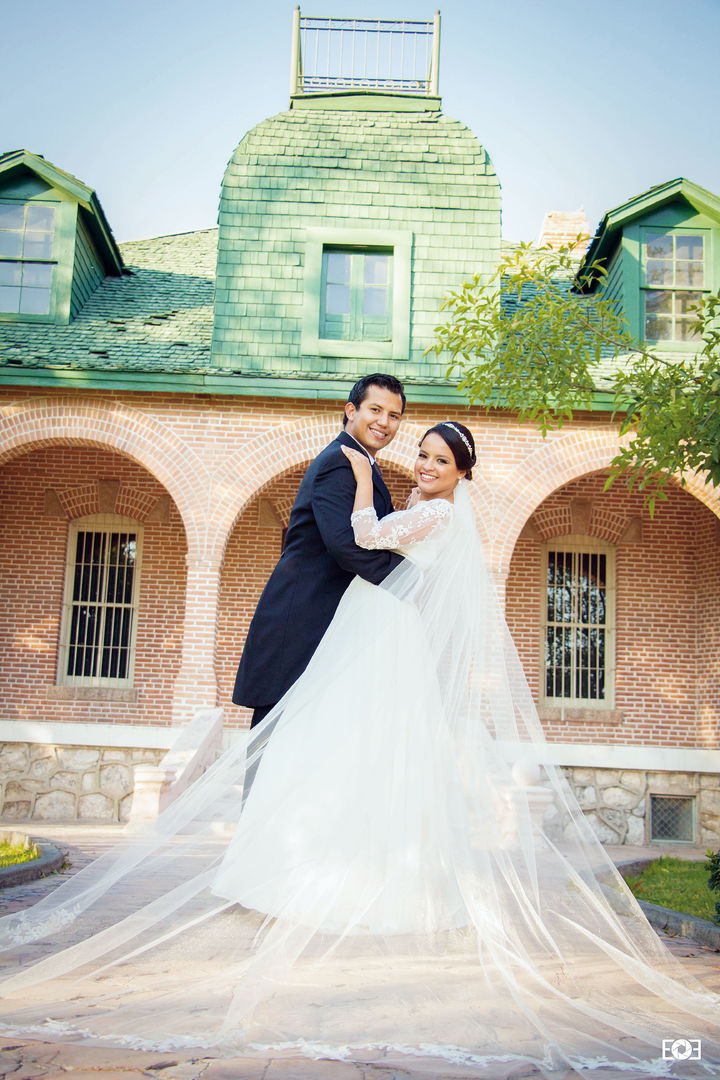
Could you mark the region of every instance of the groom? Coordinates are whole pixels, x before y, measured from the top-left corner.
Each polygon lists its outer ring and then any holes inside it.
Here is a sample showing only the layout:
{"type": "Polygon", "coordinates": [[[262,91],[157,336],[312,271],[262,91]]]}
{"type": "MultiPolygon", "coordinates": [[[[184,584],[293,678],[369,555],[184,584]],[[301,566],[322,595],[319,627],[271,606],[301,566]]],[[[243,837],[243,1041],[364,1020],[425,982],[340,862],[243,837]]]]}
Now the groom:
{"type": "MultiPolygon", "coordinates": [[[[361,378],[352,388],[345,409],[343,432],[309,465],[294,502],[282,554],[262,594],[251,623],[236,678],[232,702],[254,708],[251,727],[260,722],[306,668],[332,618],[344,592],[356,574],[377,585],[401,562],[401,556],[386,550],[364,550],[356,545],[350,521],[356,488],[353,472],[341,446],[361,447],[374,462],[375,453],[387,446],[396,434],[406,405],[403,385],[393,376],[377,373],[361,378]]],[[[377,467],[373,467],[374,505],[379,519],[393,511],[391,499],[377,467]]]]}

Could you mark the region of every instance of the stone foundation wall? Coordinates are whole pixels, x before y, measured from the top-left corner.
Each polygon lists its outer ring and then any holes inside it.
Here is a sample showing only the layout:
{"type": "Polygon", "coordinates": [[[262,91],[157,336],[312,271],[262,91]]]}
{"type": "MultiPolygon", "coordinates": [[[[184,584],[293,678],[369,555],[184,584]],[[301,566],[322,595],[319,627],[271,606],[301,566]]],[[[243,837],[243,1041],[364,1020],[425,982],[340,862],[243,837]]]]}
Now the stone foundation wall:
{"type": "Polygon", "coordinates": [[[135,766],[159,763],[167,751],[160,749],[149,749],[46,745],[27,743],[0,743],[0,816],[7,821],[96,819],[111,822],[125,822],[129,816],[134,784],[135,766]]]}
{"type": "MultiPolygon", "coordinates": [[[[720,841],[720,774],[629,770],[582,767],[564,767],[563,771],[575,796],[601,842],[608,844],[644,845],[650,841],[649,809],[651,795],[676,795],[693,796],[695,800],[696,833],[693,842],[717,845],[720,841]]],[[[544,826],[552,839],[561,839],[566,820],[561,809],[552,804],[546,812],[544,826]]]]}

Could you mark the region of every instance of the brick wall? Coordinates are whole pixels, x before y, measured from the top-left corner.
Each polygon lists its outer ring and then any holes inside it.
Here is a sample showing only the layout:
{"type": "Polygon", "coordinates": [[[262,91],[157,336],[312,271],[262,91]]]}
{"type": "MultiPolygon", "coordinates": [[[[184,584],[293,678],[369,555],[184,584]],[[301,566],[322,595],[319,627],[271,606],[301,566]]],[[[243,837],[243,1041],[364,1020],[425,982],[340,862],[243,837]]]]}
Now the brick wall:
{"type": "Polygon", "coordinates": [[[568,709],[564,718],[542,716],[548,738],[556,741],[642,743],[684,746],[717,745],[717,611],[712,598],[717,595],[719,573],[717,520],[707,508],[678,488],[669,489],[669,498],[651,519],[638,494],[629,494],[619,482],[604,494],[605,473],[584,477],[560,488],[537,508],[516,547],[507,584],[507,617],[535,696],[539,692],[543,542],[578,531],[616,544],[616,713],[585,712],[576,719],[568,709]]]}
{"type": "Polygon", "coordinates": [[[0,501],[3,524],[3,543],[0,549],[0,636],[3,659],[3,691],[0,715],[3,719],[166,723],[179,661],[182,637],[185,578],[185,538],[181,520],[159,482],[143,469],[116,453],[58,445],[25,453],[0,468],[0,501]],[[144,519],[161,498],[167,511],[167,521],[146,521],[144,528],[135,670],[136,702],[103,700],[101,693],[91,700],[61,700],[50,696],[55,683],[69,519],[100,512],[100,490],[112,496],[112,482],[117,482],[113,511],[144,519]]]}
{"type": "MultiPolygon", "coordinates": [[[[281,530],[305,466],[340,429],[341,402],[160,394],[80,393],[0,391],[0,490],[5,544],[0,552],[0,627],[4,648],[4,695],[0,714],[3,718],[168,723],[189,718],[198,707],[227,703],[251,612],[280,549],[281,530]],[[69,518],[98,511],[101,498],[118,512],[146,521],[134,702],[61,700],[52,697],[69,518]]],[[[651,522],[638,499],[617,486],[603,495],[603,473],[617,445],[614,431],[601,414],[581,416],[544,442],[529,424],[520,426],[505,414],[414,403],[393,444],[382,456],[384,472],[398,505],[409,487],[408,472],[420,433],[448,414],[467,423],[476,434],[479,460],[473,490],[480,531],[500,581],[508,566],[507,611],[533,690],[538,689],[540,575],[539,554],[543,538],[578,529],[618,544],[618,718],[545,720],[549,736],[563,741],[659,743],[706,747],[718,745],[717,643],[718,524],[710,508],[715,494],[694,480],[693,494],[676,490],[651,522]]],[[[242,723],[242,713],[232,708],[226,722],[242,723]]]]}

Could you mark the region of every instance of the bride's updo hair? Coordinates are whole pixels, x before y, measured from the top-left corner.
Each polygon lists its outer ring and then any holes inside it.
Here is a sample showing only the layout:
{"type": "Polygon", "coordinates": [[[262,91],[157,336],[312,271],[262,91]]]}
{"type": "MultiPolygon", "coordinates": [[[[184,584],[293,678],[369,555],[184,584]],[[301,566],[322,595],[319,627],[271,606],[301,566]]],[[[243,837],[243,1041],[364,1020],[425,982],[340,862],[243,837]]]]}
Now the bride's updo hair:
{"type": "Polygon", "coordinates": [[[437,424],[426,431],[421,440],[420,446],[429,433],[437,433],[447,444],[452,452],[457,468],[464,471],[467,480],[472,480],[472,468],[476,463],[476,454],[474,440],[472,434],[467,427],[457,421],[444,421],[437,424]]]}

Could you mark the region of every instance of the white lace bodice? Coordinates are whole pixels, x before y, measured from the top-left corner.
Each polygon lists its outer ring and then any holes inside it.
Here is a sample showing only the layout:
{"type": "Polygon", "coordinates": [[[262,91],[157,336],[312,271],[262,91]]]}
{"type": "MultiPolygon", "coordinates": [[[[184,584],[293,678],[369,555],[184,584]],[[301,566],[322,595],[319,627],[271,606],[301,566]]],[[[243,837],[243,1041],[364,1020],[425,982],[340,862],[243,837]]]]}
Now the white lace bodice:
{"type": "Polygon", "coordinates": [[[443,498],[417,502],[410,510],[396,511],[378,520],[374,507],[370,506],[355,512],[350,516],[356,543],[366,549],[390,549],[409,555],[413,561],[421,563],[431,560],[435,545],[426,546],[426,542],[438,539],[453,519],[453,505],[443,498]]]}

